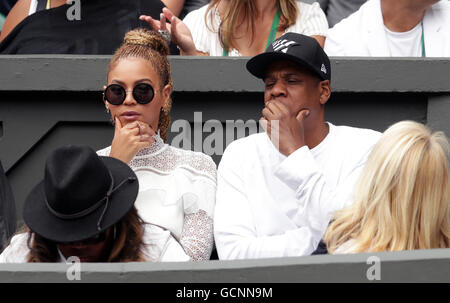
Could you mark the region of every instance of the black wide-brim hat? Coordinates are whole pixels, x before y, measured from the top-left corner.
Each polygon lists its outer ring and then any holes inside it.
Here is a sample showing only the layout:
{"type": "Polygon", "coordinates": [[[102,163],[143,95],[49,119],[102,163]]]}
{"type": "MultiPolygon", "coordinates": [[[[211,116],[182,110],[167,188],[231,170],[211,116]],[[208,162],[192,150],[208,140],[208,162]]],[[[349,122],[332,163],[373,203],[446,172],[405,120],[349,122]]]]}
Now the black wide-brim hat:
{"type": "Polygon", "coordinates": [[[290,32],[283,35],[268,46],[265,52],[255,56],[248,61],[246,65],[247,70],[256,77],[261,79],[265,78],[267,69],[272,62],[283,60],[292,61],[305,68],[322,80],[331,80],[331,71],[330,62],[328,57],[318,42],[314,38],[304,35],[290,32]]]}
{"type": "Polygon", "coordinates": [[[74,155],[73,160],[64,153],[56,161],[54,153],[47,161],[45,178],[31,190],[25,201],[23,212],[24,221],[33,232],[45,238],[58,243],[64,243],[80,241],[90,238],[106,230],[121,220],[133,207],[138,193],[139,187],[136,175],[128,165],[119,160],[113,158],[97,156],[93,150],[88,147],[78,147],[71,146],[62,148],[74,155]],[[69,210],[71,206],[73,211],[73,204],[81,204],[85,203],[84,207],[88,208],[103,199],[80,200],[84,195],[89,196],[88,191],[97,193],[101,198],[105,196],[104,188],[99,191],[102,181],[99,174],[94,171],[104,170],[108,176],[105,180],[107,187],[112,177],[114,186],[121,185],[110,194],[107,205],[102,202],[90,212],[78,218],[62,218],[55,215],[55,210],[49,204],[58,208],[58,215],[60,210],[69,210]],[[71,163],[64,163],[72,160],[80,162],[75,169],[66,166],[76,166],[71,163]],[[77,158],[79,153],[88,155],[83,159],[77,158]],[[83,184],[79,189],[73,184],[83,184]],[[62,195],[54,195],[53,191],[62,193],[62,195]],[[69,193],[78,197],[77,202],[69,193]],[[88,173],[84,175],[80,171],[88,173]],[[67,199],[63,198],[65,193],[67,199]],[[99,218],[102,223],[99,225],[99,218]],[[71,152],[75,148],[75,153],[71,152]]]}

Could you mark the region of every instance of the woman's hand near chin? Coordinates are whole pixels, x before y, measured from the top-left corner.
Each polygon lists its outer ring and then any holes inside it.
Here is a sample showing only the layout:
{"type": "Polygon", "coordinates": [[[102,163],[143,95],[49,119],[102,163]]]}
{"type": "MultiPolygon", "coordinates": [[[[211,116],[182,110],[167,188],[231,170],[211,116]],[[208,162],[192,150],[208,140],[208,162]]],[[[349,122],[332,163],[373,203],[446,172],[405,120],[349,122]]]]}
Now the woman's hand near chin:
{"type": "Polygon", "coordinates": [[[138,152],[142,149],[150,146],[156,140],[152,137],[157,133],[147,123],[139,121],[134,121],[123,126],[119,118],[115,117],[114,119],[115,123],[114,137],[111,146],[111,151],[109,156],[120,160],[128,164],[138,152]]]}

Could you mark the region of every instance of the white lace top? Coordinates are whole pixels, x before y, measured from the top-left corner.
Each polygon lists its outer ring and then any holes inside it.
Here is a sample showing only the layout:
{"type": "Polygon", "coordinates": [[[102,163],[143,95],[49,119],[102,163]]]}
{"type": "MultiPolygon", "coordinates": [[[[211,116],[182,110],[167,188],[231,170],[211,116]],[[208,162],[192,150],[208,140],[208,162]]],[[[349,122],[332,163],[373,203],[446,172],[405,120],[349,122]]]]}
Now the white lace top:
{"type": "MultiPolygon", "coordinates": [[[[189,13],[183,20],[191,32],[197,50],[207,53],[211,56],[223,56],[223,49],[219,38],[218,31],[221,20],[217,7],[210,10],[205,23],[205,16],[209,4],[202,7],[189,13]],[[212,20],[211,19],[211,14],[214,14],[212,20]]],[[[295,24],[287,28],[284,33],[293,32],[310,36],[315,35],[322,36],[326,36],[328,29],[328,23],[325,15],[317,2],[310,4],[304,3],[300,1],[296,1],[299,13],[295,24]]],[[[229,56],[241,56],[238,50],[234,49],[229,51],[229,56]]]]}
{"type": "MultiPolygon", "coordinates": [[[[209,260],[214,243],[213,234],[213,215],[215,202],[216,182],[216,165],[210,157],[202,153],[178,149],[164,143],[160,136],[154,135],[156,141],[148,148],[139,151],[129,164],[139,178],[139,193],[135,205],[139,214],[144,221],[163,227],[171,232],[174,238],[178,240],[186,253],[193,260],[209,260]]],[[[96,152],[102,156],[109,156],[111,147],[96,152]]]]}

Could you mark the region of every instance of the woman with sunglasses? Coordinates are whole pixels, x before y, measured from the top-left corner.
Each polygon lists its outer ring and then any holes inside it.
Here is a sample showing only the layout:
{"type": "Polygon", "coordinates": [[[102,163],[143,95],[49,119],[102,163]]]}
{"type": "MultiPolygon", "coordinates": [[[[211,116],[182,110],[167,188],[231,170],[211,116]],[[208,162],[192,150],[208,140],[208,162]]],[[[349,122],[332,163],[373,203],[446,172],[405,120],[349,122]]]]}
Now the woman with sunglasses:
{"type": "Polygon", "coordinates": [[[149,261],[186,261],[190,259],[169,232],[151,224],[145,224],[137,213],[134,203],[138,194],[139,184],[135,173],[123,162],[110,157],[99,157],[89,146],[64,146],[54,151],[46,161],[44,179],[31,190],[24,204],[23,217],[26,226],[23,231],[14,236],[0,256],[1,263],[50,262],[126,262],[149,261]]]}
{"type": "Polygon", "coordinates": [[[193,260],[209,260],[213,246],[213,222],[212,217],[215,201],[216,177],[216,166],[210,157],[201,153],[179,149],[165,144],[170,122],[171,94],[173,86],[170,71],[170,65],[167,57],[169,50],[162,36],[155,32],[143,29],[137,29],[127,33],[123,44],[115,53],[108,66],[107,85],[104,90],[104,103],[115,124],[114,136],[111,146],[97,152],[101,155],[117,158],[128,164],[137,174],[140,186],[139,195],[135,204],[140,215],[146,222],[158,225],[170,231],[182,246],[185,252],[193,260]]]}

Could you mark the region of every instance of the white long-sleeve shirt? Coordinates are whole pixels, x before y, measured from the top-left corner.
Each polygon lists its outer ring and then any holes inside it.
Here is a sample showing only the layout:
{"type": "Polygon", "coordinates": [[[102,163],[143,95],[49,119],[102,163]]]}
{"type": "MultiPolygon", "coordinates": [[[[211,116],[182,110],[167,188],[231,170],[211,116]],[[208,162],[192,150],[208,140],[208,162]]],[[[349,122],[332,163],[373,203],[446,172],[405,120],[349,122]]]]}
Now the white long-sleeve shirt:
{"type": "Polygon", "coordinates": [[[219,259],[243,259],[309,255],[315,250],[327,227],[333,212],[351,204],[353,187],[362,169],[373,146],[378,140],[381,134],[372,130],[333,125],[329,123],[329,133],[321,143],[311,150],[305,146],[299,149],[287,157],[280,153],[271,142],[266,133],[257,134],[235,141],[228,146],[219,164],[214,225],[215,238],[219,259]]]}

